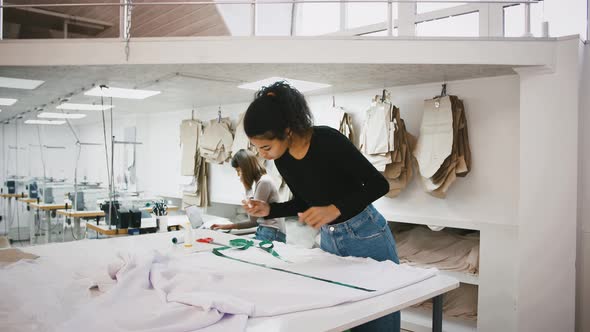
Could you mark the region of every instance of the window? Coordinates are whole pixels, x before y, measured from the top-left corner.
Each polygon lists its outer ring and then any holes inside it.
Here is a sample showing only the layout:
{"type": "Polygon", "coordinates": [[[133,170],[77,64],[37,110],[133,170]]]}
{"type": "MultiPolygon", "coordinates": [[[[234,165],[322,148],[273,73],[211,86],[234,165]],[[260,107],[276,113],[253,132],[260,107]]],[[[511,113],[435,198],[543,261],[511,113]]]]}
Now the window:
{"type": "Polygon", "coordinates": [[[434,36],[457,37],[479,37],[479,12],[474,12],[472,13],[464,14],[420,23],[416,24],[416,32],[417,36],[434,36]]]}
{"type": "MultiPolygon", "coordinates": [[[[525,5],[521,4],[517,5],[504,7],[504,37],[520,37],[524,36],[525,30],[525,5]]],[[[535,4],[530,4],[531,8],[531,33],[536,37],[542,37],[543,5],[539,3],[535,4]]]]}
{"type": "Polygon", "coordinates": [[[291,32],[291,16],[293,5],[291,4],[265,4],[263,0],[258,0],[256,6],[256,20],[257,28],[256,35],[261,36],[290,36],[291,32]]]}
{"type": "MultiPolygon", "coordinates": [[[[347,9],[347,29],[356,28],[373,24],[387,22],[387,14],[388,4],[384,3],[349,3],[347,9]]],[[[397,19],[397,3],[392,3],[393,20],[397,19]]]]}
{"type": "Polygon", "coordinates": [[[322,35],[335,32],[339,30],[340,18],[340,4],[336,3],[299,3],[297,6],[297,35],[306,36],[322,35]]]}

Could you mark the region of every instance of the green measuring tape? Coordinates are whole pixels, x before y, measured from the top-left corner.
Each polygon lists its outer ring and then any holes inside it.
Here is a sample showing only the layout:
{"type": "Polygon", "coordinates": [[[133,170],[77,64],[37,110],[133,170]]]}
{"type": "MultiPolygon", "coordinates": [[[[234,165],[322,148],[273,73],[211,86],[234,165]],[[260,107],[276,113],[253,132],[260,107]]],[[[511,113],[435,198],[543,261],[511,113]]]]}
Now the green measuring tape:
{"type": "MultiPolygon", "coordinates": [[[[268,266],[264,264],[256,263],[224,255],[221,251],[231,249],[246,250],[254,245],[254,241],[243,239],[234,239],[229,242],[230,246],[222,247],[213,249],[212,251],[215,255],[236,261],[261,267],[273,270],[292,274],[308,278],[333,284],[351,288],[368,292],[374,292],[375,290],[360,287],[313,276],[308,275],[274,267],[268,266]]],[[[261,250],[262,249],[275,257],[284,261],[289,262],[281,257],[277,252],[273,250],[274,244],[270,241],[261,241],[258,246],[261,250]]]]}
{"type": "MultiPolygon", "coordinates": [[[[217,250],[235,249],[242,250],[246,250],[251,247],[255,247],[254,242],[255,241],[243,239],[234,239],[229,241],[229,246],[214,249],[217,250]]],[[[270,241],[263,240],[265,241],[260,241],[257,247],[262,250],[267,252],[274,257],[282,260],[286,262],[291,263],[287,260],[281,257],[274,249],[274,244],[270,241]]]]}

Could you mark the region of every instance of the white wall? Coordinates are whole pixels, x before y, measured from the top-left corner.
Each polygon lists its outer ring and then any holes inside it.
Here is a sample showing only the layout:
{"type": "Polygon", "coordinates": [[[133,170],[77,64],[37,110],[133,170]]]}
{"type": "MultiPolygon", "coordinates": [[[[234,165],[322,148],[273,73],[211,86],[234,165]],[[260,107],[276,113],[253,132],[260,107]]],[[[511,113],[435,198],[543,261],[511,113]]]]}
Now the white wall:
{"type": "Polygon", "coordinates": [[[43,154],[45,161],[45,167],[46,177],[63,178],[70,180],[73,178],[74,168],[73,164],[75,148],[75,140],[65,125],[61,126],[47,126],[25,125],[22,119],[18,121],[18,129],[14,127],[16,122],[12,121],[7,125],[2,125],[4,132],[5,141],[1,143],[3,148],[2,161],[3,179],[5,174],[9,176],[15,175],[29,177],[43,177],[43,165],[39,145],[43,145],[55,147],[64,147],[64,149],[43,148],[43,154]],[[18,156],[15,148],[18,143],[18,156]],[[41,144],[39,141],[39,134],[41,138],[41,144]]]}
{"type": "MultiPolygon", "coordinates": [[[[470,142],[473,155],[473,170],[467,177],[458,179],[450,189],[447,199],[441,200],[424,193],[416,177],[405,191],[396,199],[382,198],[378,204],[381,208],[395,210],[396,215],[433,218],[455,219],[504,224],[515,224],[517,219],[519,147],[518,134],[519,122],[518,107],[519,85],[517,76],[451,82],[448,85],[448,92],[459,96],[464,100],[470,132],[470,142]]],[[[144,144],[138,148],[138,167],[139,189],[155,193],[179,195],[183,177],[179,176],[180,153],[179,140],[179,126],[181,121],[190,117],[190,110],[174,112],[164,112],[159,114],[123,117],[115,122],[115,135],[125,127],[136,125],[139,139],[144,144]]],[[[440,92],[440,84],[426,84],[415,86],[389,88],[394,102],[401,110],[409,131],[418,136],[424,99],[432,97],[440,92]]],[[[213,201],[238,204],[242,197],[242,189],[234,172],[228,164],[211,166],[210,194],[213,201]]],[[[352,113],[357,135],[372,96],[381,91],[371,90],[336,95],[336,103],[352,113]]],[[[83,153],[83,164],[80,173],[81,177],[86,175],[92,180],[106,177],[104,156],[102,152],[91,156],[83,153]]],[[[332,101],[331,95],[309,97],[309,103],[314,113],[328,111],[332,101]]],[[[103,131],[98,124],[81,127],[81,140],[99,141],[103,131]]],[[[247,103],[231,105],[223,105],[222,110],[223,116],[229,116],[235,121],[238,114],[247,108],[247,103]]],[[[216,117],[217,107],[199,108],[195,116],[205,121],[216,117]]],[[[89,149],[105,150],[99,147],[89,149]]]]}
{"type": "MultiPolygon", "coordinates": [[[[448,91],[461,97],[466,106],[471,148],[473,153],[473,170],[467,177],[458,179],[450,189],[447,199],[441,200],[424,193],[417,177],[397,199],[382,198],[379,203],[380,208],[394,210],[396,215],[464,220],[515,225],[517,219],[519,135],[519,84],[517,75],[494,78],[449,82],[448,91]]],[[[183,177],[179,176],[180,153],[179,140],[179,126],[181,121],[190,117],[190,110],[138,116],[128,116],[115,121],[115,133],[122,132],[124,127],[136,125],[139,139],[144,143],[139,149],[138,166],[139,188],[148,192],[178,196],[183,177]]],[[[418,136],[424,100],[440,93],[440,83],[414,86],[389,88],[394,102],[401,110],[409,131],[418,136]]],[[[213,201],[237,204],[242,198],[242,189],[235,173],[228,164],[211,166],[210,194],[213,201]]],[[[372,96],[380,93],[379,89],[335,95],[337,104],[352,113],[356,131],[360,133],[360,126],[372,96]]],[[[86,175],[93,180],[97,177],[106,178],[104,155],[102,151],[94,156],[83,155],[86,165],[82,167],[81,176],[86,175]]],[[[309,97],[309,103],[314,113],[328,111],[332,101],[331,95],[309,97]]],[[[81,140],[99,141],[102,130],[98,123],[81,127],[81,140]]],[[[247,109],[247,103],[222,106],[223,116],[229,116],[235,121],[239,113],[247,109]]],[[[198,108],[195,116],[203,120],[216,118],[217,107],[198,108]]],[[[90,149],[105,150],[99,147],[90,149]]]]}
{"type": "Polygon", "coordinates": [[[575,322],[575,267],[576,245],[578,168],[578,138],[579,40],[568,40],[558,42],[554,72],[534,68],[520,70],[520,182],[519,211],[519,240],[518,331],[573,331],[575,322]]]}
{"type": "Polygon", "coordinates": [[[580,178],[578,190],[578,202],[579,206],[578,227],[577,270],[576,331],[590,331],[590,316],[587,314],[590,309],[590,203],[590,153],[588,150],[590,147],[590,134],[586,131],[590,129],[590,45],[585,45],[583,57],[584,61],[581,79],[580,94],[580,137],[581,141],[580,148],[580,178]]]}

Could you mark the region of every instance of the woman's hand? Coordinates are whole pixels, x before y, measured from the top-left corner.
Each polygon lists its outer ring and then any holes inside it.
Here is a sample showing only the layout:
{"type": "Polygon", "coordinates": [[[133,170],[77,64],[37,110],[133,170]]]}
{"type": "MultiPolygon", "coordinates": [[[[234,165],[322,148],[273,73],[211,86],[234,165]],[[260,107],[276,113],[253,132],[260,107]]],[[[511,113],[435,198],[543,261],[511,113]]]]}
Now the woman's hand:
{"type": "Polygon", "coordinates": [[[213,230],[221,229],[222,230],[229,230],[237,228],[237,225],[235,224],[213,224],[210,228],[213,230]]]}
{"type": "Polygon", "coordinates": [[[331,222],[337,218],[342,214],[335,205],[328,205],[330,206],[316,207],[312,207],[308,209],[302,213],[298,213],[299,218],[300,222],[304,222],[313,228],[318,229],[322,226],[331,222]]]}
{"type": "Polygon", "coordinates": [[[248,215],[256,217],[265,217],[269,215],[270,211],[270,207],[268,203],[260,200],[250,199],[248,200],[242,200],[242,206],[248,215]]]}

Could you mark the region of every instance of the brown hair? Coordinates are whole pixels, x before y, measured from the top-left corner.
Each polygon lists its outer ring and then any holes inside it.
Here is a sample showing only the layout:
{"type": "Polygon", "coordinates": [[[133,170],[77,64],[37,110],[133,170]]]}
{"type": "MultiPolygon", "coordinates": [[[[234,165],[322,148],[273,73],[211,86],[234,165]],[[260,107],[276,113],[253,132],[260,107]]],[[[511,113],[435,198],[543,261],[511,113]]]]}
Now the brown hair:
{"type": "Polygon", "coordinates": [[[247,150],[241,149],[236,153],[235,153],[231,160],[231,166],[234,168],[240,168],[241,173],[241,177],[243,184],[247,190],[251,190],[254,182],[259,180],[266,172],[265,166],[261,165],[256,156],[251,152],[247,150]]]}

